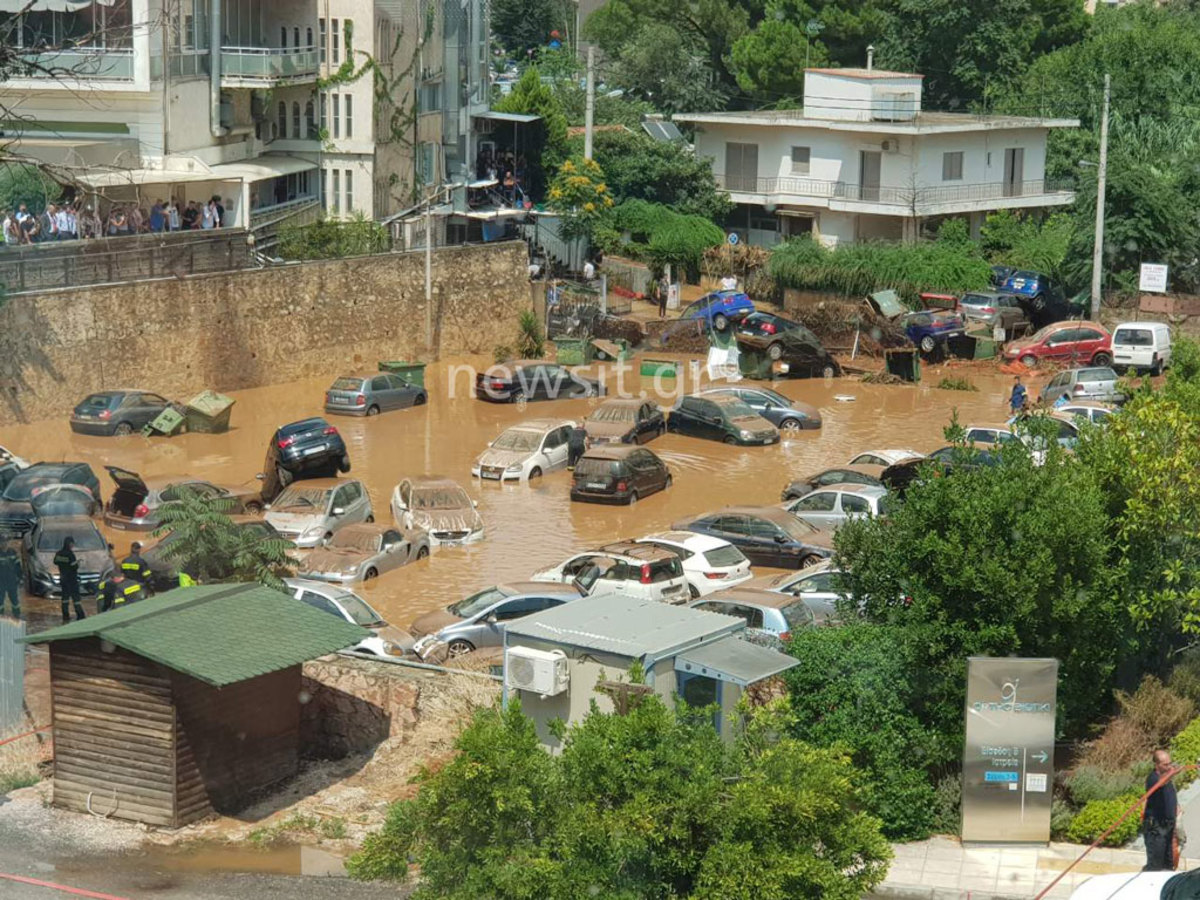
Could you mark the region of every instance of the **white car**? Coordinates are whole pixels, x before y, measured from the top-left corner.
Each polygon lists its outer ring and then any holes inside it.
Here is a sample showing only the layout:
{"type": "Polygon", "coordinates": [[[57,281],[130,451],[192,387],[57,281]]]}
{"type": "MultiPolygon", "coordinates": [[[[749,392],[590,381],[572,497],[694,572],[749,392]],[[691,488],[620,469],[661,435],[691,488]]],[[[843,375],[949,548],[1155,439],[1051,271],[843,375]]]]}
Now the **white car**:
{"type": "Polygon", "coordinates": [[[740,550],[729,542],[713,536],[681,531],[669,531],[649,535],[637,539],[636,543],[650,544],[677,555],[682,563],[684,576],[688,583],[690,595],[694,599],[741,584],[751,578],[750,562],[740,550]]]}
{"type": "Polygon", "coordinates": [[[1019,439],[1009,424],[988,424],[986,425],[968,425],[964,430],[966,442],[987,447],[996,446],[1019,439]]]}
{"type": "Polygon", "coordinates": [[[841,580],[842,570],[831,560],[824,560],[813,565],[797,571],[779,575],[758,576],[752,579],[746,586],[802,598],[812,611],[818,624],[838,620],[837,605],[843,596],[841,580]]]}
{"type": "Polygon", "coordinates": [[[573,420],[551,419],[531,419],[514,426],[501,433],[477,459],[472,468],[472,475],[483,480],[508,481],[525,481],[565,467],[568,461],[568,436],[577,423],[573,420]]]}
{"type": "Polygon", "coordinates": [[[1079,886],[1070,896],[1070,900],[1159,900],[1165,883],[1183,873],[1167,871],[1154,871],[1101,875],[1090,878],[1079,886]]]}
{"type": "Polygon", "coordinates": [[[1112,352],[1113,366],[1121,369],[1146,370],[1158,376],[1171,363],[1172,347],[1169,326],[1163,323],[1149,322],[1129,322],[1118,324],[1112,333],[1112,352]]]}
{"type": "Polygon", "coordinates": [[[0,462],[11,462],[19,469],[23,470],[30,466],[29,462],[13,453],[3,446],[0,446],[0,462]]]}
{"type": "Polygon", "coordinates": [[[682,605],[691,598],[681,561],[675,552],[632,541],[622,541],[590,551],[574,554],[557,566],[534,573],[531,577],[534,581],[573,583],[578,578],[589,580],[593,569],[599,574],[590,590],[593,595],[615,594],[682,605]]]}
{"type": "Polygon", "coordinates": [[[1073,401],[1061,406],[1055,407],[1054,412],[1062,416],[1068,416],[1074,419],[1083,419],[1098,425],[1107,424],[1108,419],[1115,411],[1114,407],[1094,401],[1073,401]]]}
{"type": "Polygon", "coordinates": [[[301,578],[286,578],[284,582],[286,591],[296,599],[372,631],[370,635],[350,649],[386,657],[400,656],[413,648],[413,638],[405,632],[389,624],[364,600],[355,593],[343,587],[301,578]]]}
{"type": "Polygon", "coordinates": [[[884,515],[888,512],[888,493],[886,487],[843,483],[823,487],[800,498],[782,503],[783,508],[817,528],[824,529],[834,528],[853,518],[884,515]]]}
{"type": "Polygon", "coordinates": [[[481,540],[484,535],[484,524],[476,508],[477,504],[458,483],[450,479],[436,476],[416,476],[399,482],[393,490],[391,501],[391,509],[394,521],[401,527],[407,529],[418,529],[428,532],[431,544],[464,544],[481,540]]]}
{"type": "Polygon", "coordinates": [[[279,496],[266,506],[265,520],[285,538],[292,541],[300,548],[310,548],[325,544],[337,530],[348,525],[374,521],[373,511],[365,485],[356,479],[319,478],[296,481],[287,486],[279,496]]]}
{"type": "Polygon", "coordinates": [[[877,449],[861,453],[850,460],[848,465],[871,465],[887,467],[906,460],[922,458],[926,455],[910,449],[877,449]]]}

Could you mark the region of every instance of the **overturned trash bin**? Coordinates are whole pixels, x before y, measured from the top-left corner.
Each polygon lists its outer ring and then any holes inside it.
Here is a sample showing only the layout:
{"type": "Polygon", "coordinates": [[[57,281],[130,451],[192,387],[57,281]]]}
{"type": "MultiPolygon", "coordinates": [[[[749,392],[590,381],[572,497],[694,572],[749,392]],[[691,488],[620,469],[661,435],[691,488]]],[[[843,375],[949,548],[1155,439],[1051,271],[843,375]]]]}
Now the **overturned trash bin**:
{"type": "Polygon", "coordinates": [[[210,433],[222,433],[228,431],[232,407],[235,401],[231,398],[212,391],[205,391],[192,398],[187,404],[186,417],[187,430],[191,432],[210,433]]]}
{"type": "Polygon", "coordinates": [[[145,425],[142,431],[143,436],[161,435],[172,436],[181,432],[185,421],[185,413],[173,405],[167,407],[153,420],[145,425]]]}
{"type": "Polygon", "coordinates": [[[419,387],[425,387],[425,375],[426,363],[410,361],[396,360],[398,361],[379,361],[378,366],[379,371],[396,374],[411,385],[419,387]]]}
{"type": "Polygon", "coordinates": [[[904,381],[916,383],[920,381],[920,360],[919,351],[915,348],[897,348],[885,350],[885,356],[886,372],[904,381]]]}

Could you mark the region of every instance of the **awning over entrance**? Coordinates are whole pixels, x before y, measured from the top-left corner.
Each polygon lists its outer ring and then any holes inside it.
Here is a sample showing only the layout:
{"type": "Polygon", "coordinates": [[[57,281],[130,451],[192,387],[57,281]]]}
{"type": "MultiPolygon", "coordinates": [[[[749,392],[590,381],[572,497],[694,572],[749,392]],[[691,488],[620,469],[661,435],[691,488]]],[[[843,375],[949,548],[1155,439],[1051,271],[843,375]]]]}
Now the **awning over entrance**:
{"type": "Polygon", "coordinates": [[[254,159],[241,162],[217,165],[212,167],[212,178],[219,180],[230,180],[255,181],[286,175],[317,168],[317,162],[289,156],[262,156],[254,159]]]}
{"type": "Polygon", "coordinates": [[[114,169],[81,173],[77,178],[80,183],[96,188],[151,184],[169,184],[216,181],[229,182],[252,182],[317,168],[317,163],[291,156],[264,156],[251,160],[208,167],[200,165],[190,170],[154,169],[114,169]]]}
{"type": "Polygon", "coordinates": [[[540,120],[542,117],[538,115],[489,111],[476,114],[475,118],[487,119],[495,121],[501,121],[526,124],[540,120]]]}
{"type": "Polygon", "coordinates": [[[31,0],[0,0],[0,12],[16,14],[24,12],[28,13],[49,12],[77,12],[93,5],[114,6],[117,0],[31,0]]]}
{"type": "Polygon", "coordinates": [[[798,664],[798,660],[770,648],[757,645],[733,636],[728,636],[685,652],[676,656],[674,668],[676,672],[702,676],[739,685],[744,687],[778,674],[798,664]]]}

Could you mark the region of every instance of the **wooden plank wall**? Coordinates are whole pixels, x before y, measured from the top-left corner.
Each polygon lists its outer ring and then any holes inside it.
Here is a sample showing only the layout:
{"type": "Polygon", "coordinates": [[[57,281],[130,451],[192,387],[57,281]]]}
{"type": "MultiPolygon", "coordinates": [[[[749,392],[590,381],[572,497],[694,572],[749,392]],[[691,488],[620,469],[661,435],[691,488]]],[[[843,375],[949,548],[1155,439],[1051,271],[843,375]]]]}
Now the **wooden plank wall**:
{"type": "Polygon", "coordinates": [[[295,774],[298,769],[300,713],[301,670],[299,665],[218,689],[178,672],[171,672],[176,707],[180,754],[177,785],[180,825],[206,814],[205,802],[216,812],[233,813],[247,806],[259,790],[295,774]]]}
{"type": "Polygon", "coordinates": [[[53,805],[86,812],[90,796],[92,812],[151,824],[175,826],[175,720],[169,670],[119,648],[104,653],[97,639],[51,643],[50,653],[55,751],[53,805]]]}

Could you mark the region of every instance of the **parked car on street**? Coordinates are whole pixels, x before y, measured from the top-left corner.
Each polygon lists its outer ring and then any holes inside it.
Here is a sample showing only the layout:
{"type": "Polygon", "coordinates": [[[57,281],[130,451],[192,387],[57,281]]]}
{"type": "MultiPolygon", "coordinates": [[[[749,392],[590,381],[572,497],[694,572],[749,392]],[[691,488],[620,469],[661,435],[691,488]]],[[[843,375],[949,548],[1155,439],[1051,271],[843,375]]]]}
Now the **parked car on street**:
{"type": "Polygon", "coordinates": [[[1068,416],[1072,419],[1083,419],[1097,425],[1105,424],[1109,418],[1115,411],[1113,407],[1107,404],[1096,401],[1073,401],[1055,409],[1056,413],[1063,416],[1068,416]]]}
{"type": "Polygon", "coordinates": [[[699,397],[733,397],[743,402],[755,413],[774,425],[784,434],[793,434],[798,431],[819,429],[822,425],[821,414],[817,408],[808,404],[788,398],[781,394],[768,388],[736,386],[732,387],[712,388],[698,393],[699,397]]]}
{"type": "Polygon", "coordinates": [[[481,540],[484,535],[484,523],[477,509],[477,504],[457,482],[440,476],[416,476],[399,482],[393,490],[391,501],[393,520],[404,529],[417,528],[427,532],[431,544],[463,544],[481,540]]]}
{"type": "Polygon", "coordinates": [[[876,466],[884,468],[906,460],[921,459],[925,455],[911,449],[899,448],[869,450],[857,455],[848,462],[849,466],[876,466]]]}
{"type": "Polygon", "coordinates": [[[552,471],[566,467],[568,459],[568,436],[576,424],[573,420],[553,419],[531,419],[514,426],[501,433],[476,460],[472,468],[472,475],[483,480],[510,481],[525,481],[539,477],[552,471]]]}
{"type": "MultiPolygon", "coordinates": [[[[156,591],[164,591],[179,587],[181,568],[180,564],[172,551],[173,546],[182,538],[175,532],[169,531],[160,538],[150,543],[144,544],[141,554],[151,572],[150,585],[156,591]]],[[[240,515],[231,517],[235,526],[259,541],[281,541],[285,540],[270,523],[258,517],[240,515]]],[[[188,572],[190,576],[195,577],[196,573],[188,572]]],[[[217,572],[217,577],[227,577],[217,572]]]]}
{"type": "Polygon", "coordinates": [[[109,576],[115,567],[108,545],[92,519],[84,517],[58,516],[40,520],[23,538],[23,551],[28,590],[32,595],[44,597],[61,595],[61,587],[58,571],[52,559],[62,547],[65,538],[69,536],[74,539],[74,549],[78,562],[78,572],[81,595],[94,595],[101,579],[109,576]]]}
{"type": "Polygon", "coordinates": [[[1019,437],[1010,425],[1003,423],[991,423],[979,425],[969,425],[964,428],[965,441],[970,444],[986,448],[994,447],[1014,441],[1019,441],[1019,437]]]}
{"type": "Polygon", "coordinates": [[[783,594],[802,599],[812,612],[817,624],[833,624],[841,620],[837,607],[848,594],[841,569],[831,560],[824,560],[813,565],[791,573],[761,576],[751,579],[746,586],[783,594]]]}
{"type": "Polygon", "coordinates": [[[960,300],[960,309],[968,325],[975,323],[992,328],[998,325],[1003,327],[1006,337],[1022,333],[1031,326],[1030,320],[1022,306],[1022,299],[1014,294],[990,291],[992,292],[966,292],[960,300]]]}
{"type": "Polygon", "coordinates": [[[327,543],[341,528],[358,523],[374,521],[372,505],[364,484],[356,479],[323,478],[300,481],[289,485],[266,509],[265,519],[286,539],[291,541],[301,548],[310,548],[327,543]]]}
{"type": "Polygon", "coordinates": [[[786,502],[783,508],[817,528],[824,529],[834,528],[853,518],[886,515],[888,510],[887,490],[883,487],[852,484],[836,484],[821,488],[801,498],[786,502]]]}
{"type": "Polygon", "coordinates": [[[666,433],[666,419],[661,409],[652,401],[640,399],[611,399],[600,404],[585,420],[584,427],[593,445],[607,443],[645,443],[666,433]]]}
{"type": "Polygon", "coordinates": [[[656,454],[645,448],[627,445],[601,445],[587,450],[574,467],[570,496],[571,501],[599,502],[632,505],[642,498],[671,486],[672,478],[669,468],[656,454]]]}
{"type": "Polygon", "coordinates": [[[285,578],[284,582],[286,591],[296,599],[318,609],[370,630],[372,634],[349,649],[382,657],[399,657],[412,648],[413,641],[410,635],[386,622],[373,607],[357,594],[347,588],[302,578],[285,578]]]}
{"type": "Polygon", "coordinates": [[[924,458],[906,460],[889,467],[881,474],[881,481],[896,496],[903,497],[910,485],[920,478],[923,470],[928,466],[928,470],[941,476],[952,474],[958,471],[967,471],[981,467],[998,465],[1000,461],[999,455],[987,449],[947,446],[935,451],[924,458]]]}
{"type": "Polygon", "coordinates": [[[802,324],[771,313],[756,311],[743,318],[736,328],[735,335],[737,342],[751,349],[766,353],[770,359],[778,361],[783,358],[785,350],[784,336],[792,335],[820,348],[820,341],[811,331],[802,324]]]}
{"type": "Polygon", "coordinates": [[[70,516],[89,518],[97,515],[101,510],[101,504],[93,493],[87,488],[81,485],[67,484],[55,484],[35,488],[32,492],[30,501],[35,517],[39,520],[53,517],[70,516]]]}
{"type": "Polygon", "coordinates": [[[728,541],[708,535],[687,531],[666,531],[636,539],[635,543],[645,543],[675,554],[680,560],[691,597],[696,598],[743,583],[751,578],[750,562],[742,552],[728,541]]]}
{"type": "Polygon", "coordinates": [[[386,411],[424,405],[428,398],[426,389],[412,384],[394,373],[377,372],[368,374],[338,377],[326,392],[324,409],[327,414],[362,416],[374,416],[386,411]]]}
{"type": "Polygon", "coordinates": [[[11,461],[0,461],[0,497],[8,486],[23,470],[11,461]]]}
{"type": "Polygon", "coordinates": [[[689,598],[688,584],[678,554],[652,545],[633,541],[619,541],[596,549],[574,554],[558,565],[535,573],[530,578],[534,581],[572,583],[590,571],[598,574],[591,591],[597,594],[616,594],[670,603],[682,603],[689,598]]]}
{"type": "Polygon", "coordinates": [[[557,584],[544,581],[529,581],[500,584],[486,588],[440,610],[420,616],[407,629],[415,639],[413,652],[424,659],[438,643],[448,645],[449,656],[453,658],[478,649],[502,646],[507,623],[588,595],[587,589],[579,584],[557,584]]]}
{"type": "Polygon", "coordinates": [[[736,323],[755,311],[755,306],[746,293],[735,291],[717,291],[708,294],[688,305],[680,314],[680,320],[699,320],[719,331],[723,331],[732,323],[736,323]]]}
{"type": "Polygon", "coordinates": [[[123,436],[139,431],[159,416],[171,403],[160,395],[148,391],[127,389],[97,392],[89,395],[76,405],[70,420],[71,431],[81,434],[101,436],[123,436]]]}
{"type": "Polygon", "coordinates": [[[667,421],[667,428],[669,432],[720,441],[729,444],[754,445],[776,444],[780,439],[780,431],[737,397],[692,395],[682,397],[671,411],[667,421]]]}
{"type": "Polygon", "coordinates": [[[861,485],[882,485],[879,477],[886,466],[866,464],[868,465],[849,465],[830,468],[802,478],[796,479],[786,484],[781,493],[781,500],[785,501],[801,497],[819,488],[842,483],[861,485]]]}
{"type": "Polygon", "coordinates": [[[1114,369],[1108,366],[1092,366],[1065,370],[1053,376],[1041,390],[1039,398],[1043,404],[1050,405],[1066,394],[1071,400],[1089,400],[1112,403],[1123,403],[1127,397],[1117,386],[1119,376],[1114,369]]]}
{"type": "Polygon", "coordinates": [[[28,467],[11,480],[0,496],[0,530],[22,535],[33,527],[36,518],[31,501],[33,491],[38,488],[61,484],[74,484],[87,488],[99,502],[101,498],[98,480],[88,463],[80,462],[41,462],[28,467]]]}
{"type": "Polygon", "coordinates": [[[359,581],[369,581],[382,574],[428,556],[430,551],[429,534],[419,529],[402,530],[390,525],[367,523],[346,525],[331,536],[325,546],[315,548],[297,567],[298,574],[302,577],[319,581],[343,584],[359,581]]]}
{"type": "Polygon", "coordinates": [[[1004,356],[1007,361],[1017,360],[1029,368],[1036,367],[1042,360],[1075,365],[1109,366],[1112,362],[1111,336],[1100,324],[1084,321],[1068,322],[1058,322],[1044,327],[1029,337],[1010,342],[1004,347],[1004,356]]]}
{"type": "Polygon", "coordinates": [[[1148,371],[1153,375],[1159,375],[1171,364],[1172,348],[1170,329],[1166,324],[1153,322],[1130,322],[1117,325],[1113,332],[1112,343],[1113,365],[1122,370],[1148,371]]]}
{"type": "Polygon", "coordinates": [[[801,568],[832,555],[832,532],[820,530],[779,507],[759,507],[743,506],[726,508],[680,521],[671,526],[673,530],[689,530],[727,540],[743,552],[752,564],[784,568],[801,568]]]}
{"type": "Polygon", "coordinates": [[[816,620],[813,612],[802,598],[747,586],[740,586],[713,594],[690,603],[692,608],[744,619],[747,629],[766,632],[784,641],[789,640],[794,632],[815,625],[816,620]]]}
{"type": "Polygon", "coordinates": [[[905,314],[899,318],[898,323],[910,341],[925,353],[932,353],[939,347],[943,347],[949,339],[965,333],[965,325],[962,318],[957,313],[944,311],[922,310],[905,314]]]}
{"type": "Polygon", "coordinates": [[[518,402],[524,400],[551,400],[601,396],[606,392],[599,380],[582,375],[568,368],[547,360],[518,360],[495,365],[484,372],[476,375],[475,393],[478,399],[496,402],[518,402]]]}
{"type": "Polygon", "coordinates": [[[320,417],[313,417],[284,425],[276,430],[269,443],[261,475],[262,485],[262,502],[268,503],[275,499],[283,489],[297,479],[308,478],[333,477],[337,472],[348,473],[351,467],[350,459],[343,439],[337,429],[320,417]]]}
{"type": "Polygon", "coordinates": [[[23,470],[29,467],[31,463],[4,447],[0,445],[0,464],[10,464],[19,470],[23,470]]]}
{"type": "Polygon", "coordinates": [[[180,490],[191,490],[204,499],[221,499],[231,501],[230,514],[257,513],[262,511],[261,489],[257,486],[237,488],[218,485],[186,475],[151,476],[145,479],[137,473],[114,466],[104,466],[115,484],[115,489],[104,509],[104,522],[108,527],[125,531],[152,531],[160,525],[159,512],[163,505],[177,501],[180,490]]]}

